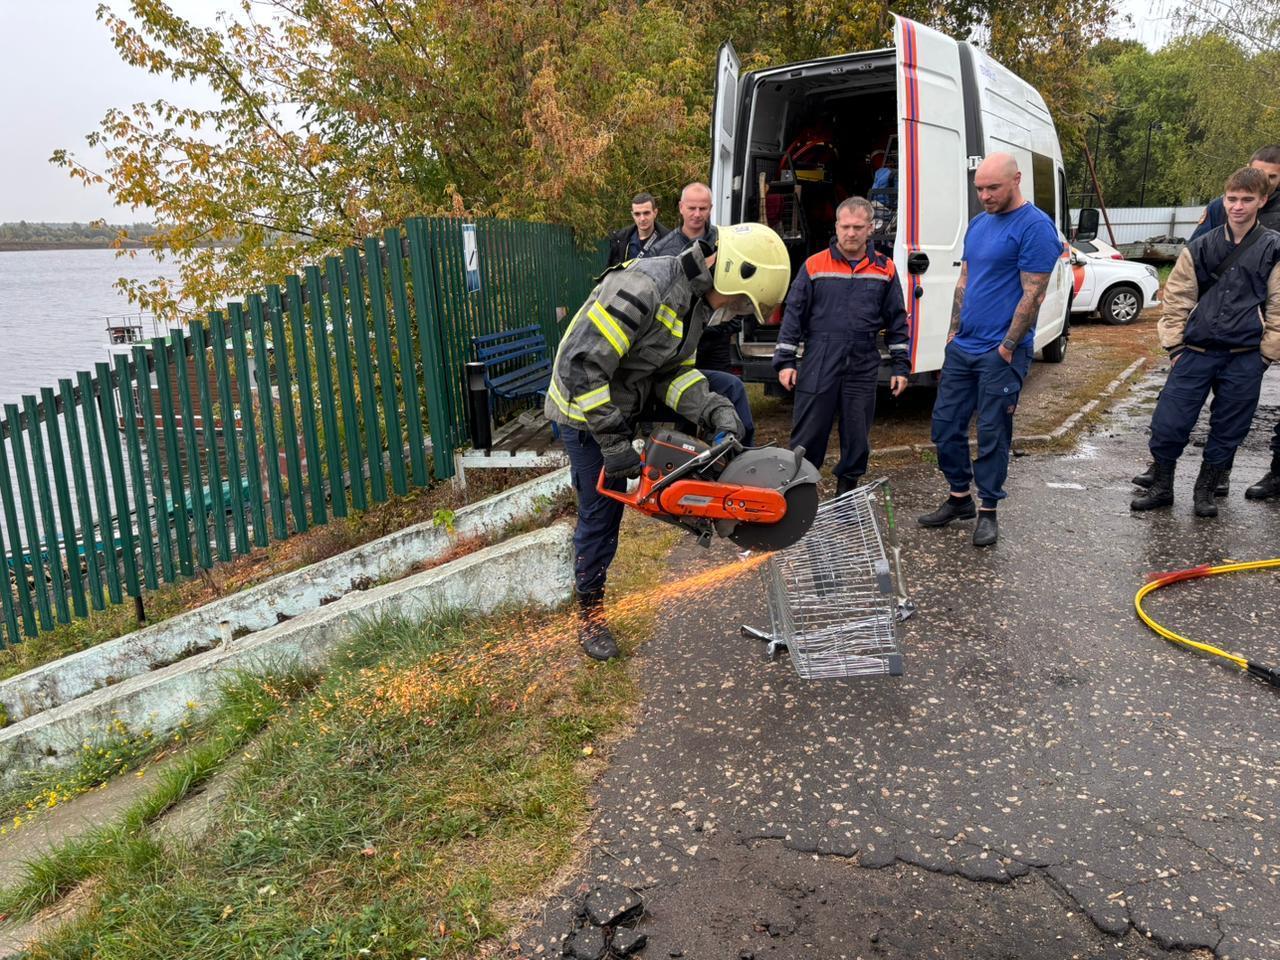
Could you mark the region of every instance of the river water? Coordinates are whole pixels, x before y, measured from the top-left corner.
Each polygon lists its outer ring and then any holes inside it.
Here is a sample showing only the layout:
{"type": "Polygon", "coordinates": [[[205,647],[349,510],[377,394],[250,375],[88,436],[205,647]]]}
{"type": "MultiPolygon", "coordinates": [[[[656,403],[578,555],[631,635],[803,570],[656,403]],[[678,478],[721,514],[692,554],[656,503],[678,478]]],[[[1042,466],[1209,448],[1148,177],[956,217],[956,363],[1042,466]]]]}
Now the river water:
{"type": "MultiPolygon", "coordinates": [[[[138,311],[113,285],[118,276],[147,280],[159,277],[177,278],[177,264],[158,261],[150,251],[141,250],[131,257],[117,257],[115,250],[87,250],[26,251],[0,252],[0,403],[18,402],[23,394],[38,394],[41,387],[57,387],[57,378],[72,376],[79,370],[93,370],[94,363],[109,360],[104,318],[138,311]]],[[[152,336],[149,321],[145,336],[152,336]]]]}

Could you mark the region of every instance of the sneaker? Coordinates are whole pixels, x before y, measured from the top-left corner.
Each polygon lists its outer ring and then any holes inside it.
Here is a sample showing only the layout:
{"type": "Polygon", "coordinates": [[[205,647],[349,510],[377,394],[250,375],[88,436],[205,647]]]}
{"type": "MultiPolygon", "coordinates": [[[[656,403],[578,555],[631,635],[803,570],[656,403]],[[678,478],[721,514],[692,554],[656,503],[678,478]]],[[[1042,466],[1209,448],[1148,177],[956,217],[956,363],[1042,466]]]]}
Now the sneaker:
{"type": "Polygon", "coordinates": [[[918,522],[922,525],[928,527],[941,527],[945,526],[954,520],[966,520],[975,518],[977,511],[972,496],[967,495],[963,498],[948,496],[939,508],[932,512],[918,517],[918,522]]]}

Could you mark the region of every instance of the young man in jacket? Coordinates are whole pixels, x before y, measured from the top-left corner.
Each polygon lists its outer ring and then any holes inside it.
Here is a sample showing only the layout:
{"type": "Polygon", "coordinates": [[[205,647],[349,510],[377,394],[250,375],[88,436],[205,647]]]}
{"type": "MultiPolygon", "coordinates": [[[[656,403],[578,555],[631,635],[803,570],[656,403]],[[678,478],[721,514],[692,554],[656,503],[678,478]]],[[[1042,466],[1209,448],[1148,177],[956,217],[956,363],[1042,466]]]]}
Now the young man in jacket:
{"type": "Polygon", "coordinates": [[[1181,253],[1165,285],[1163,314],[1158,327],[1162,347],[1170,353],[1171,369],[1152,417],[1149,445],[1153,459],[1152,483],[1145,493],[1130,502],[1133,512],[1170,506],[1174,501],[1174,471],[1208,395],[1213,392],[1208,436],[1194,490],[1194,512],[1202,518],[1218,515],[1213,493],[1250,428],[1258,402],[1262,377],[1271,363],[1280,358],[1280,235],[1258,223],[1258,214],[1271,190],[1265,173],[1246,166],[1227,179],[1222,197],[1227,222],[1190,242],[1181,253]]]}
{"type": "Polygon", "coordinates": [[[634,196],[630,205],[634,225],[616,230],[609,238],[609,250],[607,266],[613,266],[644,255],[670,231],[657,220],[657,202],[651,193],[643,192],[634,196]]]}
{"type": "Polygon", "coordinates": [[[702,329],[714,310],[726,308],[763,315],[784,297],[790,274],[787,251],[779,235],[761,224],[743,224],[721,229],[715,250],[699,241],[675,257],[643,258],[607,272],[572,320],[557,349],[545,409],[546,416],[558,425],[570,461],[572,481],[578,497],[578,521],[575,530],[575,583],[580,610],[579,643],[590,657],[604,661],[618,655],[618,647],[605,621],[603,603],[607,571],[615,553],[624,506],[596,490],[601,470],[612,489],[625,489],[626,480],[639,476],[642,460],[633,445],[637,419],[651,397],[702,428],[710,438],[741,437],[744,429],[730,401],[710,390],[706,378],[693,364],[702,329]]]}
{"type": "Polygon", "coordinates": [[[903,294],[892,259],[877,252],[869,240],[875,211],[866,199],[851,196],[835,207],[836,236],[827,250],[807,258],[789,293],[772,363],[782,387],[796,392],[790,448],[804,447],[806,459],[819,469],[824,461],[833,419],[838,411],[841,458],[834,468],[838,495],[854,489],[866,471],[870,450],[869,435],[874,417],[880,362],[878,339],[882,329],[893,370],[889,388],[895,397],[906,388],[910,371],[909,334],[903,294]],[[802,342],[806,351],[797,371],[797,353],[802,342]]]}

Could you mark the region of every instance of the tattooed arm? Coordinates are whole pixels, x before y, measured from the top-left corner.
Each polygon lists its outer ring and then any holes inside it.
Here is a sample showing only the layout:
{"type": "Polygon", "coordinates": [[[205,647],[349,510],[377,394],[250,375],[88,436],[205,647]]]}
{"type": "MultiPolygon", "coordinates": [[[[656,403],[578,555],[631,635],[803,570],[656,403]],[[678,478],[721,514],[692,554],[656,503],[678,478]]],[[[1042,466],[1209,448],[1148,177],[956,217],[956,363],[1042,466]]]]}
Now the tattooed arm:
{"type": "Polygon", "coordinates": [[[1020,277],[1023,293],[1014,311],[1012,321],[1005,340],[998,349],[1002,357],[1008,362],[1012,362],[1012,349],[1005,346],[1011,340],[1016,346],[1034,326],[1052,274],[1021,272],[1020,277]]]}
{"type": "Polygon", "coordinates": [[[949,330],[946,343],[950,343],[959,332],[961,311],[967,284],[967,261],[962,261],[961,268],[953,296],[953,304],[949,330]]]}

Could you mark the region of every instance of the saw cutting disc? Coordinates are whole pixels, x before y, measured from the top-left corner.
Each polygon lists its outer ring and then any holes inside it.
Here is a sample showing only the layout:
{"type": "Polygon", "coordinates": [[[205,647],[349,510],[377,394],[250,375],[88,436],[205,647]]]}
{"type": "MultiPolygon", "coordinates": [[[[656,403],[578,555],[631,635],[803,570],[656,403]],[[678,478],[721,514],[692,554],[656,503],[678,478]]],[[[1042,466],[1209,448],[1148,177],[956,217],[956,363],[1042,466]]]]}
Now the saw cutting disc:
{"type": "Polygon", "coordinates": [[[784,495],[787,505],[786,514],[778,523],[770,524],[738,523],[729,535],[731,540],[742,548],[757,551],[775,551],[791,546],[802,538],[814,523],[819,503],[818,488],[814,483],[802,483],[792,487],[784,495]]]}

